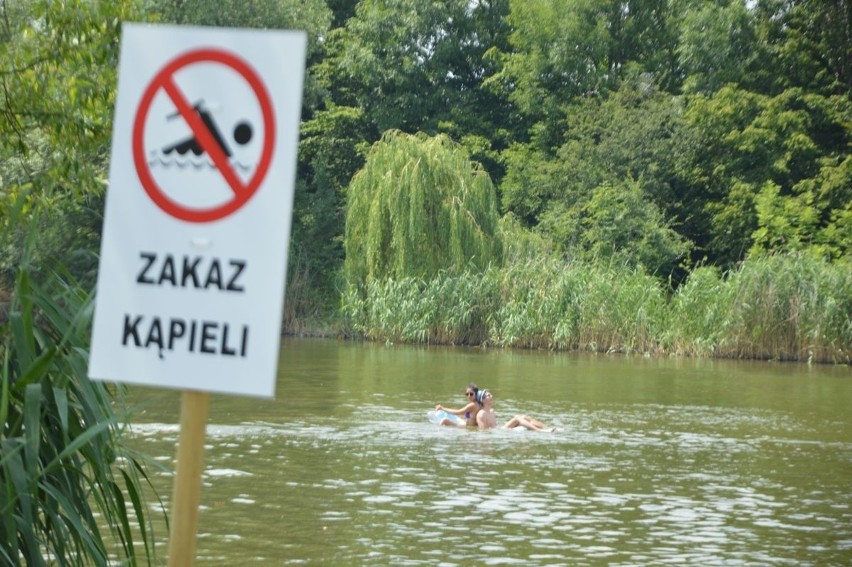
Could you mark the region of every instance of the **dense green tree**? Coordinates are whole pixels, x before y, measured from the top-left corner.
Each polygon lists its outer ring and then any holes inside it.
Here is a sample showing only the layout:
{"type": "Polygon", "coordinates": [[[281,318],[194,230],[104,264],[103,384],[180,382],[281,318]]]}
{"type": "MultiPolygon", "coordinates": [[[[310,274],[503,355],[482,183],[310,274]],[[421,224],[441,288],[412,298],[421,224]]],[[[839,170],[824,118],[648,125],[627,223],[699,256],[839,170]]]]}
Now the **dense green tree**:
{"type": "MultiPolygon", "coordinates": [[[[644,197],[685,240],[694,243],[692,261],[710,260],[727,267],[750,251],[806,248],[838,258],[849,248],[843,230],[848,222],[849,95],[827,95],[825,76],[842,77],[842,67],[806,48],[795,61],[787,53],[797,39],[827,37],[803,23],[805,1],[782,5],[767,3],[673,1],[645,11],[651,4],[621,3],[620,10],[605,10],[606,3],[578,3],[570,13],[559,13],[555,2],[541,1],[512,4],[512,53],[503,58],[504,67],[494,80],[511,82],[511,96],[534,123],[529,144],[516,144],[502,154],[508,171],[500,186],[503,206],[527,224],[556,239],[560,246],[584,241],[580,219],[599,187],[638,183],[644,197]],[[635,60],[618,55],[620,45],[627,45],[618,32],[630,24],[656,39],[652,51],[677,56],[655,60],[639,46],[635,60]],[[821,93],[802,88],[777,88],[803,79],[802,69],[822,69],[811,85],[821,93]],[[793,67],[791,77],[773,78],[770,71],[786,61],[793,67]],[[798,31],[773,29],[768,13],[789,22],[798,31]],[[661,87],[663,76],[678,78],[686,96],[676,96],[675,82],[661,87]],[[569,71],[582,60],[586,76],[569,71]],[[669,62],[670,75],[660,72],[662,59],[669,62]],[[609,46],[590,55],[587,49],[597,44],[609,46]],[[671,30],[679,30],[678,43],[670,43],[671,30]],[[569,48],[583,38],[584,51],[569,48]],[[569,238],[566,226],[578,231],[569,238]]],[[[815,19],[821,22],[826,13],[842,16],[845,12],[832,3],[815,19]]],[[[833,38],[844,27],[832,24],[833,38]]]]}
{"type": "Polygon", "coordinates": [[[758,72],[765,77],[770,89],[766,94],[776,94],[788,88],[802,88],[812,93],[826,96],[852,93],[852,3],[845,0],[760,0],[750,5],[756,21],[755,27],[760,38],[762,47],[771,57],[765,68],[758,72]]]}
{"type": "Polygon", "coordinates": [[[681,100],[657,90],[641,75],[623,83],[620,89],[609,96],[581,99],[569,107],[562,137],[566,139],[553,158],[535,149],[535,145],[517,146],[506,155],[510,170],[503,185],[503,205],[553,240],[564,250],[578,249],[601,257],[622,256],[655,272],[668,273],[688,248],[686,242],[691,238],[675,235],[670,224],[676,220],[682,231],[690,213],[683,200],[683,182],[679,173],[683,124],[681,100]],[[604,228],[604,224],[626,214],[630,207],[636,208],[629,221],[619,220],[619,226],[604,228]],[[637,239],[632,250],[625,242],[629,234],[637,239]],[[607,205],[614,208],[611,215],[604,213],[607,205]],[[600,244],[592,241],[602,237],[600,244]]]}
{"type": "Polygon", "coordinates": [[[364,140],[371,139],[372,131],[361,110],[356,108],[331,106],[317,112],[313,118],[303,123],[299,154],[299,174],[295,196],[290,270],[288,276],[287,325],[296,320],[319,316],[337,303],[338,282],[336,276],[343,264],[343,228],[345,220],[344,205],[347,185],[354,174],[363,166],[368,146],[364,140]]]}
{"type": "Polygon", "coordinates": [[[447,133],[467,147],[474,157],[500,176],[500,167],[497,152],[506,147],[513,137],[518,123],[511,106],[502,95],[480,86],[496,69],[497,62],[484,55],[494,45],[505,45],[508,29],[503,17],[508,7],[507,0],[495,0],[471,2],[465,0],[425,3],[414,0],[367,0],[358,3],[355,16],[347,20],[346,28],[331,33],[327,43],[328,59],[319,67],[328,91],[328,99],[338,106],[350,106],[362,109],[368,122],[373,125],[378,135],[388,129],[397,129],[411,133],[422,131],[429,134],[447,133]]]}
{"type": "Polygon", "coordinates": [[[326,3],[333,14],[331,28],[340,28],[344,27],[349,19],[354,16],[358,3],[351,0],[326,0],[326,3]]]}
{"type": "Polygon", "coordinates": [[[75,0],[61,3],[39,0],[0,3],[0,135],[0,271],[8,278],[19,262],[29,222],[40,222],[40,237],[33,254],[37,257],[61,257],[66,263],[75,265],[77,274],[92,279],[96,263],[94,257],[77,251],[94,249],[98,246],[103,192],[105,187],[116,80],[120,25],[122,20],[141,20],[138,3],[133,0],[106,3],[75,0]],[[32,215],[35,210],[47,211],[45,215],[32,215]]]}
{"type": "Polygon", "coordinates": [[[606,182],[593,190],[590,198],[574,207],[562,211],[558,205],[548,210],[543,216],[540,228],[551,236],[569,256],[577,256],[589,260],[621,261],[630,266],[643,267],[647,272],[664,276],[670,275],[689,250],[689,243],[669,226],[659,210],[646,196],[638,182],[628,179],[621,182],[606,182]]]}
{"type": "Polygon", "coordinates": [[[353,102],[362,108],[380,132],[390,129],[438,133],[440,121],[469,120],[464,111],[470,111],[483,93],[476,89],[486,71],[482,57],[492,38],[484,37],[474,23],[487,20],[474,18],[474,14],[498,10],[500,2],[472,3],[465,0],[425,3],[414,0],[365,0],[358,4],[356,16],[347,21],[344,52],[338,54],[336,77],[352,83],[353,102]]]}
{"type": "MultiPolygon", "coordinates": [[[[331,24],[333,14],[324,0],[148,0],[149,18],[175,24],[264,29],[293,29],[306,30],[308,37],[308,72],[305,79],[303,106],[308,117],[319,103],[320,93],[314,76],[309,69],[322,58],[322,42],[331,24]]],[[[271,54],[285,59],[287,54],[271,54]]]]}
{"type": "Polygon", "coordinates": [[[363,163],[365,151],[387,128],[434,134],[444,131],[463,145],[474,158],[499,177],[503,169],[498,153],[512,140],[516,114],[500,95],[479,86],[497,65],[483,56],[490,46],[506,44],[507,30],[503,17],[509,5],[506,0],[440,2],[425,5],[421,2],[373,0],[335,8],[335,23],[346,27],[331,30],[321,43],[322,58],[312,70],[324,94],[317,114],[304,124],[300,158],[300,191],[297,195],[296,211],[306,206],[307,215],[297,215],[294,231],[294,252],[304,258],[302,274],[307,281],[324,280],[322,295],[328,297],[336,288],[333,274],[337,273],[342,251],[341,216],[350,179],[363,163]]]}
{"type": "Polygon", "coordinates": [[[483,268],[501,260],[501,246],[497,233],[496,194],[488,174],[472,163],[466,150],[443,135],[432,137],[390,131],[372,147],[364,167],[353,179],[348,191],[345,237],[345,273],[348,283],[358,289],[372,282],[409,277],[430,278],[443,269],[483,268]]]}
{"type": "Polygon", "coordinates": [[[311,40],[316,41],[319,31],[324,31],[329,27],[331,15],[325,1],[284,0],[147,0],[149,10],[159,15],[160,19],[165,22],[180,24],[226,27],[239,27],[265,29],[302,29],[308,31],[311,40]]]}
{"type": "Polygon", "coordinates": [[[622,79],[643,74],[649,82],[671,92],[679,88],[680,74],[676,55],[677,29],[673,16],[677,7],[664,0],[605,1],[577,0],[513,0],[507,20],[512,27],[509,50],[502,51],[495,47],[493,56],[501,62],[501,68],[488,83],[503,90],[525,116],[534,141],[545,151],[554,150],[562,141],[559,123],[565,113],[565,106],[580,98],[597,96],[617,87],[622,79]]]}
{"type": "Polygon", "coordinates": [[[685,117],[689,132],[683,139],[692,139],[689,180],[699,197],[693,201],[693,210],[707,222],[707,248],[713,260],[726,265],[741,258],[753,245],[762,250],[797,249],[814,245],[835,258],[848,248],[848,236],[843,236],[843,228],[848,222],[848,205],[852,197],[848,159],[852,133],[849,120],[852,110],[849,98],[841,96],[828,98],[792,89],[773,97],[758,94],[727,86],[711,97],[698,96],[690,99],[685,117]]]}
{"type": "Polygon", "coordinates": [[[539,141],[545,148],[552,147],[559,140],[546,128],[563,118],[562,107],[575,97],[590,95],[601,90],[608,81],[608,55],[610,51],[609,35],[606,24],[606,7],[593,0],[570,0],[566,2],[555,2],[551,0],[512,1],[508,20],[512,27],[510,38],[512,51],[501,57],[502,70],[490,81],[502,86],[519,109],[534,124],[541,124],[539,141]]]}
{"type": "Polygon", "coordinates": [[[743,84],[749,81],[759,59],[755,32],[748,8],[740,0],[725,3],[705,2],[696,3],[686,12],[680,25],[680,38],[677,50],[680,67],[685,77],[683,91],[712,94],[727,83],[743,84]]]}

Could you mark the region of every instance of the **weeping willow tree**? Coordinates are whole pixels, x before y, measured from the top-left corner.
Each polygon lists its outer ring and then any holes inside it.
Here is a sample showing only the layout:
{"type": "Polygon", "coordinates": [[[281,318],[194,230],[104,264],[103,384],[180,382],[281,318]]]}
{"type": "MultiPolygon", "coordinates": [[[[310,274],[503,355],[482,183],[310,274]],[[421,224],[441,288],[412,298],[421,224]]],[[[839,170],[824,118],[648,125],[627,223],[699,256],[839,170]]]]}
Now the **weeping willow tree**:
{"type": "Polygon", "coordinates": [[[429,137],[424,134],[411,135],[390,130],[372,148],[365,165],[355,176],[349,186],[344,245],[345,253],[344,272],[349,284],[359,288],[373,281],[411,277],[427,279],[442,269],[476,268],[480,270],[501,260],[501,246],[497,233],[498,218],[495,190],[489,175],[471,160],[466,150],[443,135],[429,137]]]}

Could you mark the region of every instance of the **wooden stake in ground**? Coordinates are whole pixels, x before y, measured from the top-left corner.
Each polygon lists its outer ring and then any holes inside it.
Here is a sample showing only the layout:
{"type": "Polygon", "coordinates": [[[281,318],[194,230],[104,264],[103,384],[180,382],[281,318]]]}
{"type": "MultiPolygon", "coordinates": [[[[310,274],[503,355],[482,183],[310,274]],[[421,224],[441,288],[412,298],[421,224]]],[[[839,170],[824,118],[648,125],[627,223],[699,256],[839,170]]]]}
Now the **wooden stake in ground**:
{"type": "Polygon", "coordinates": [[[209,402],[209,394],[205,392],[184,391],[182,396],[179,443],[178,447],[176,473],[173,492],[170,528],[169,553],[168,567],[190,567],[194,564],[198,516],[201,488],[201,475],[203,468],[203,454],[209,402]]]}

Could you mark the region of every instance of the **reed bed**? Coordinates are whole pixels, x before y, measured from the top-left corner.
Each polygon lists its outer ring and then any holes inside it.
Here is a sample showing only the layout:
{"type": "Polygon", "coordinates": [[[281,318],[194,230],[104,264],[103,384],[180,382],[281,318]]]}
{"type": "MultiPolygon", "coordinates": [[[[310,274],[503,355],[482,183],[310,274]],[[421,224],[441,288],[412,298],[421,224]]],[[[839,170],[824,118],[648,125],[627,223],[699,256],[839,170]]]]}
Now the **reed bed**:
{"type": "Polygon", "coordinates": [[[550,260],[515,265],[503,274],[501,291],[506,300],[499,305],[489,331],[490,341],[501,346],[618,352],[653,351],[657,349],[654,339],[657,318],[663,302],[662,290],[654,279],[639,271],[619,266],[573,262],[567,263],[550,260]]]}
{"type": "Polygon", "coordinates": [[[664,283],[640,270],[622,265],[569,261],[550,258],[519,262],[503,268],[489,267],[482,271],[442,271],[431,279],[409,278],[374,281],[359,290],[348,289],[343,296],[344,325],[349,334],[373,340],[429,344],[459,344],[586,351],[811,361],[849,364],[852,353],[852,268],[845,262],[830,263],[799,255],[781,255],[750,259],[727,275],[712,267],[698,267],[678,290],[671,292],[664,283]]]}
{"type": "Polygon", "coordinates": [[[670,347],[676,352],[694,355],[728,357],[849,363],[852,356],[852,266],[847,262],[827,263],[807,256],[793,255],[777,255],[750,259],[724,277],[712,268],[698,268],[671,301],[670,347]]]}
{"type": "Polygon", "coordinates": [[[442,272],[432,279],[406,278],[400,280],[370,281],[363,294],[350,287],[345,293],[343,300],[344,323],[350,332],[372,340],[434,344],[480,344],[487,341],[488,318],[499,303],[498,286],[494,275],[498,273],[490,268],[483,273],[471,272],[454,273],[442,272]]]}

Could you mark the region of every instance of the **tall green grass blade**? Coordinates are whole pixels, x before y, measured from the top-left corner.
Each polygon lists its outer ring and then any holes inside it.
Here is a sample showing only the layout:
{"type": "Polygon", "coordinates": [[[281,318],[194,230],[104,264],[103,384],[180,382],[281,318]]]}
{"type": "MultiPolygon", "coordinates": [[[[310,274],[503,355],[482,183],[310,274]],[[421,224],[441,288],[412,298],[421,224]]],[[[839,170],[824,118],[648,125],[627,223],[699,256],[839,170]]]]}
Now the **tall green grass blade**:
{"type": "MultiPolygon", "coordinates": [[[[112,496],[119,513],[120,526],[117,530],[124,549],[134,550],[134,540],[129,518],[123,493],[117,482],[111,482],[110,486],[113,492],[112,496]]],[[[131,554],[130,559],[133,559],[134,555],[131,554]]]]}
{"type": "Polygon", "coordinates": [[[20,271],[16,280],[16,289],[9,315],[9,321],[15,346],[17,363],[21,373],[23,368],[28,367],[34,358],[36,348],[30,294],[30,279],[27,271],[20,271]]]}
{"type": "Polygon", "coordinates": [[[40,384],[31,384],[26,387],[25,393],[24,410],[24,419],[25,427],[24,431],[25,447],[25,462],[27,473],[29,478],[36,478],[39,474],[39,447],[42,435],[41,428],[41,409],[42,389],[40,384]]]}
{"type": "Polygon", "coordinates": [[[60,453],[52,460],[44,466],[44,471],[49,472],[60,465],[63,460],[75,454],[88,444],[95,438],[105,433],[113,424],[108,421],[104,421],[89,426],[64,447],[60,453]]]}
{"type": "MultiPolygon", "coordinates": [[[[5,460],[3,470],[14,490],[14,495],[9,504],[3,511],[4,521],[13,523],[20,538],[19,542],[21,546],[16,551],[22,554],[28,565],[36,565],[43,564],[41,557],[36,530],[37,525],[32,497],[32,492],[21,452],[17,450],[5,460]]],[[[5,442],[2,446],[6,453],[5,442]]]]}
{"type": "MultiPolygon", "coordinates": [[[[130,477],[126,471],[122,469],[121,473],[124,479],[124,484],[131,501],[136,518],[140,528],[140,535],[146,555],[150,556],[151,552],[149,545],[148,534],[145,528],[145,521],[146,515],[140,495],[137,488],[137,483],[130,477]]],[[[134,549],[132,537],[129,535],[127,548],[134,549]]]]}
{"type": "Polygon", "coordinates": [[[62,522],[56,526],[67,528],[68,535],[74,542],[79,551],[84,552],[86,557],[90,558],[98,564],[106,564],[106,555],[96,527],[84,521],[84,517],[75,512],[78,508],[64,493],[51,483],[41,483],[40,488],[66,512],[62,516],[62,522]]]}
{"type": "Polygon", "coordinates": [[[69,429],[68,415],[69,410],[67,391],[65,388],[53,387],[53,395],[55,406],[57,411],[57,415],[60,421],[61,430],[66,433],[69,429]]]}
{"type": "Polygon", "coordinates": [[[2,384],[0,384],[0,424],[3,424],[4,429],[3,434],[6,434],[5,428],[8,426],[8,422],[10,410],[10,390],[9,386],[11,378],[10,375],[10,363],[11,349],[7,348],[3,348],[3,358],[2,377],[2,384]]]}

